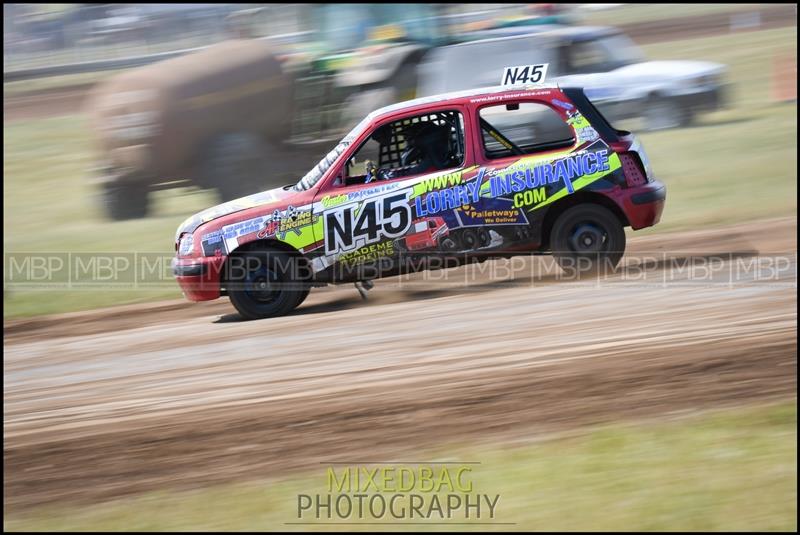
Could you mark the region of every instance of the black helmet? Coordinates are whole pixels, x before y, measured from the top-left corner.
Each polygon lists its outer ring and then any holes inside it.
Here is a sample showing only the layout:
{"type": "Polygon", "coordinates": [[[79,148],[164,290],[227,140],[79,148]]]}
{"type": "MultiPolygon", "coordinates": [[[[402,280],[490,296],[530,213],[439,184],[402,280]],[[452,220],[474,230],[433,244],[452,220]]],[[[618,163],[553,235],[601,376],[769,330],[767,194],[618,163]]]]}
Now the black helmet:
{"type": "MultiPolygon", "coordinates": [[[[448,166],[451,158],[450,150],[451,138],[451,128],[447,125],[438,125],[431,122],[424,122],[410,125],[403,131],[407,142],[407,148],[403,155],[403,159],[408,160],[412,155],[416,156],[421,160],[426,160],[432,163],[436,168],[441,169],[448,166]]],[[[403,165],[413,162],[407,161],[403,165]]]]}

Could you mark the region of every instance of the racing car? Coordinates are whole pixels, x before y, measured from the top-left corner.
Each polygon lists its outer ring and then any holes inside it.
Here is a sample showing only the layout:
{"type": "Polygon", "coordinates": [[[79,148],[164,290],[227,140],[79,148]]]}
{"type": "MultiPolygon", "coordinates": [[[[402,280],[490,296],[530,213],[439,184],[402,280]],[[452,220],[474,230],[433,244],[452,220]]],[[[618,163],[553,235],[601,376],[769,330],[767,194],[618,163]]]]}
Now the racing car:
{"type": "Polygon", "coordinates": [[[525,82],[516,85],[477,89],[410,100],[384,107],[370,113],[297,183],[224,203],[187,218],[176,231],[173,272],[186,298],[197,302],[227,295],[239,314],[248,320],[285,315],[301,304],[313,286],[348,283],[370,287],[373,279],[441,267],[440,260],[452,261],[443,267],[481,260],[527,254],[552,254],[564,270],[581,269],[590,272],[616,267],[625,252],[625,226],[637,230],[659,222],[667,195],[664,184],[656,179],[641,143],[632,133],[613,128],[579,88],[525,82]],[[427,221],[431,239],[419,240],[419,231],[427,221]]]}

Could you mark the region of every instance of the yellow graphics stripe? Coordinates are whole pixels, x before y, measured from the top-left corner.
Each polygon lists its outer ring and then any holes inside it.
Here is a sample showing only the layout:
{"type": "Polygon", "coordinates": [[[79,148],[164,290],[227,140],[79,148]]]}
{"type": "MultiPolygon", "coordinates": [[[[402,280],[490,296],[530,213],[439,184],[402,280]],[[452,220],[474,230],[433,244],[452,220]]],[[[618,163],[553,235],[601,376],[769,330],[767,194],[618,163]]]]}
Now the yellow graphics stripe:
{"type": "MultiPolygon", "coordinates": [[[[621,167],[621,163],[617,154],[613,152],[609,157],[608,161],[609,165],[609,169],[586,175],[572,181],[574,191],[577,191],[602,178],[615,171],[621,167]]],[[[569,195],[569,191],[564,187],[539,204],[529,210],[532,211],[541,208],[569,195]]]]}
{"type": "Polygon", "coordinates": [[[464,176],[478,168],[477,164],[459,171],[439,173],[428,176],[420,180],[413,187],[413,191],[410,197],[411,199],[415,198],[435,189],[450,187],[463,182],[464,176]]]}

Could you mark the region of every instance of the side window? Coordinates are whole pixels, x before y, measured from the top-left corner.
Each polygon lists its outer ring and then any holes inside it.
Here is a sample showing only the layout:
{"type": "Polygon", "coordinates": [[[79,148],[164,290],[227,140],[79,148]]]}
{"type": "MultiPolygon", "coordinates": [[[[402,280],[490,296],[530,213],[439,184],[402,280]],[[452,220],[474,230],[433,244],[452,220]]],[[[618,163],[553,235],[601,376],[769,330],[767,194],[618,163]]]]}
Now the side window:
{"type": "Polygon", "coordinates": [[[484,154],[487,159],[496,159],[568,147],[575,143],[573,130],[561,117],[557,112],[545,104],[524,102],[499,105],[482,108],[479,113],[484,154]]]}
{"type": "Polygon", "coordinates": [[[464,164],[464,127],[462,115],[456,111],[442,111],[434,113],[409,117],[386,124],[376,128],[369,138],[360,146],[347,163],[345,173],[345,185],[361,184],[382,180],[389,180],[458,167],[464,164]]]}

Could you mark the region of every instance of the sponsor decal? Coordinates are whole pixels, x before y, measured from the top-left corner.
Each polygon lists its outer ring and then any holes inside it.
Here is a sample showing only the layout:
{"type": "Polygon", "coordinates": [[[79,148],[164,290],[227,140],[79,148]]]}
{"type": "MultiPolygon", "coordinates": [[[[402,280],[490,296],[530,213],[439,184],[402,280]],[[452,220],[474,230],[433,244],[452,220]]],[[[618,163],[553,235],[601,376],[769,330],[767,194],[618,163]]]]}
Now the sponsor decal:
{"type": "MultiPolygon", "coordinates": [[[[424,197],[416,197],[414,200],[416,217],[422,217],[435,214],[445,210],[450,210],[455,209],[467,204],[476,203],[480,200],[481,190],[480,186],[485,173],[485,169],[481,167],[475,179],[462,184],[458,184],[447,188],[429,191],[424,197]]],[[[443,179],[439,184],[440,185],[447,183],[447,176],[442,177],[436,177],[443,179]]],[[[461,179],[461,174],[457,173],[459,182],[461,179]]]]}
{"type": "Polygon", "coordinates": [[[268,237],[276,237],[284,241],[288,232],[293,232],[300,237],[301,233],[301,228],[315,223],[318,219],[318,215],[313,215],[311,209],[299,210],[291,205],[284,211],[275,210],[269,220],[265,222],[264,228],[258,231],[257,238],[262,239],[268,237]]]}
{"type": "Polygon", "coordinates": [[[537,189],[524,190],[526,191],[514,194],[514,206],[519,208],[525,206],[536,205],[545,201],[547,198],[545,187],[541,187],[537,189]]]}
{"type": "Polygon", "coordinates": [[[490,189],[492,198],[521,192],[527,189],[532,189],[562,181],[569,194],[575,191],[572,182],[574,178],[607,170],[610,168],[607,148],[594,152],[582,152],[554,161],[548,161],[532,167],[529,166],[494,176],[490,180],[490,189]]]}
{"type": "Polygon", "coordinates": [[[479,103],[499,101],[520,98],[520,97],[543,96],[551,94],[551,90],[547,89],[543,90],[536,90],[528,89],[521,92],[478,97],[470,100],[470,103],[479,103]]]}
{"type": "Polygon", "coordinates": [[[345,265],[353,265],[371,261],[375,261],[387,257],[392,257],[395,253],[395,249],[393,241],[385,241],[378,243],[372,244],[347,253],[342,254],[338,257],[338,261],[345,265]]]}
{"type": "Polygon", "coordinates": [[[253,233],[258,232],[264,225],[268,221],[273,217],[271,214],[254,218],[226,226],[221,229],[224,239],[227,240],[253,233]]]}
{"type": "Polygon", "coordinates": [[[226,252],[224,249],[223,234],[220,230],[203,235],[201,239],[201,244],[204,256],[213,256],[220,255],[226,252]]]}
{"type": "Polygon", "coordinates": [[[337,195],[327,195],[322,198],[320,202],[324,208],[329,208],[346,203],[348,200],[348,196],[345,194],[341,194],[337,195]]]}
{"type": "Polygon", "coordinates": [[[577,134],[579,143],[591,142],[596,140],[600,137],[596,130],[590,126],[577,130],[577,134]]]}
{"type": "Polygon", "coordinates": [[[322,198],[320,202],[324,208],[330,208],[344,204],[348,202],[360,200],[366,198],[390,191],[397,189],[401,185],[396,182],[391,184],[386,184],[335,195],[327,195],[322,198]]]}
{"type": "Polygon", "coordinates": [[[458,214],[463,226],[492,225],[520,224],[527,223],[527,220],[522,212],[516,208],[500,209],[487,209],[479,210],[472,206],[463,206],[458,214]]]}
{"type": "Polygon", "coordinates": [[[551,102],[555,105],[564,109],[568,110],[572,110],[574,107],[571,103],[567,102],[557,99],[552,99],[551,102]]]}
{"type": "Polygon", "coordinates": [[[214,244],[222,241],[222,232],[218,230],[202,236],[201,240],[204,242],[207,242],[211,244],[214,244]]]}

